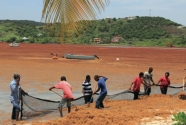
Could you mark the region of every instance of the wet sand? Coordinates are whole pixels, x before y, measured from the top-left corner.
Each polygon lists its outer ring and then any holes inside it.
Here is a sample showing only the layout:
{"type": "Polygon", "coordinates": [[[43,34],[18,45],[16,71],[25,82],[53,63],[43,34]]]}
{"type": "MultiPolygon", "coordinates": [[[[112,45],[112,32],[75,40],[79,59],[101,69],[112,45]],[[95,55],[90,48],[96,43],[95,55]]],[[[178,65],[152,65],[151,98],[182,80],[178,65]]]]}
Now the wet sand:
{"type": "MultiPolygon", "coordinates": [[[[74,93],[81,93],[81,85],[84,80],[86,75],[88,74],[92,77],[96,74],[105,76],[109,78],[107,84],[108,92],[115,93],[128,89],[134,77],[138,76],[140,71],[144,72],[147,71],[149,66],[154,67],[153,78],[156,84],[161,76],[163,76],[166,71],[170,72],[171,83],[175,85],[182,85],[182,77],[186,75],[184,71],[186,60],[185,54],[186,50],[185,48],[160,48],[154,47],[150,48],[146,47],[119,47],[76,45],[38,44],[22,44],[18,47],[9,47],[7,43],[0,43],[0,81],[1,85],[0,90],[2,93],[6,92],[6,94],[0,97],[0,98],[6,100],[0,103],[11,108],[6,109],[0,108],[1,113],[4,114],[3,120],[8,123],[10,122],[10,114],[12,107],[9,100],[9,84],[12,80],[14,73],[19,73],[21,76],[21,84],[23,89],[29,93],[39,97],[39,94],[45,94],[49,93],[48,88],[57,83],[62,75],[66,76],[69,83],[72,85],[74,93]],[[99,56],[101,60],[92,60],[88,61],[82,60],[70,60],[62,58],[53,61],[51,54],[49,53],[58,53],[59,57],[63,56],[64,53],[68,53],[88,55],[93,55],[95,54],[99,56]],[[115,59],[119,57],[119,61],[115,59]]],[[[77,122],[70,124],[98,124],[98,122],[102,124],[121,124],[125,123],[132,124],[140,124],[143,117],[148,117],[153,118],[156,116],[169,117],[173,112],[169,105],[164,105],[165,101],[169,102],[174,108],[179,109],[175,111],[186,109],[184,105],[181,104],[185,102],[175,97],[168,96],[159,97],[160,95],[152,96],[146,99],[142,99],[137,101],[106,101],[104,104],[111,107],[101,110],[95,110],[93,103],[87,110],[86,106],[80,106],[78,112],[73,111],[65,117],[56,121],[60,121],[67,124],[67,120],[69,123],[69,118],[73,123],[75,119],[77,122]],[[148,106],[153,102],[161,107],[152,108],[147,114],[148,107],[144,108],[146,105],[146,101],[148,106]],[[161,109],[158,114],[155,111],[156,109],[161,109]],[[175,104],[174,101],[175,100],[180,103],[175,104]],[[138,110],[135,108],[138,103],[138,110]],[[110,120],[106,121],[104,120],[110,118],[110,120]],[[161,97],[162,101],[159,101],[161,97]],[[118,108],[119,105],[121,109],[118,108]],[[82,116],[81,114],[86,114],[82,116]]],[[[96,82],[92,79],[92,85],[95,89],[96,82]]],[[[57,100],[59,98],[51,96],[53,100],[57,100]]],[[[51,119],[56,118],[56,115],[52,115],[55,117],[50,117],[51,119]]],[[[24,123],[29,123],[31,122],[23,121],[24,123]]],[[[34,123],[39,120],[33,120],[34,123]]],[[[46,119],[49,120],[49,119],[46,115],[46,119]]],[[[53,120],[48,122],[53,123],[53,120]]],[[[60,93],[62,91],[56,91],[60,93]]]]}

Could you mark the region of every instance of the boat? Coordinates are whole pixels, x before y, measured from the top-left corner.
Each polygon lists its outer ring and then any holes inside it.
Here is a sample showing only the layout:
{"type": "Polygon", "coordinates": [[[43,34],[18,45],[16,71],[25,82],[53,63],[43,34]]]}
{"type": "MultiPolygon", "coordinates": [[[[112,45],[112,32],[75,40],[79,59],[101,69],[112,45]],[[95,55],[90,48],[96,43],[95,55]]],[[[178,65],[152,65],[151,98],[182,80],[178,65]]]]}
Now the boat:
{"type": "Polygon", "coordinates": [[[95,58],[99,58],[98,59],[100,58],[96,55],[89,56],[85,55],[78,55],[70,54],[66,54],[63,56],[67,59],[73,59],[86,60],[95,60],[95,58]]]}
{"type": "Polygon", "coordinates": [[[20,43],[12,42],[14,43],[10,43],[9,46],[12,47],[17,47],[21,44],[20,43]]]}

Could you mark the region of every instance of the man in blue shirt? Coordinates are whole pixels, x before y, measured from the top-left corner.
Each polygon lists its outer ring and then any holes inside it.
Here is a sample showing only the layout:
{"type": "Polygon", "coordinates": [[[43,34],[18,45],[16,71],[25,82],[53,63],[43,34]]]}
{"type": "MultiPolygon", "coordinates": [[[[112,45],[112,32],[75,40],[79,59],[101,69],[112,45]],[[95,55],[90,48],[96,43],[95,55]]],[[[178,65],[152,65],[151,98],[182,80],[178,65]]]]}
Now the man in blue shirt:
{"type": "Polygon", "coordinates": [[[95,81],[97,81],[98,85],[97,91],[96,89],[95,92],[92,94],[94,94],[100,90],[101,89],[100,95],[98,97],[96,101],[96,107],[97,109],[104,108],[103,101],[105,98],[107,94],[106,84],[105,83],[108,78],[101,76],[95,75],[94,78],[95,81]]]}

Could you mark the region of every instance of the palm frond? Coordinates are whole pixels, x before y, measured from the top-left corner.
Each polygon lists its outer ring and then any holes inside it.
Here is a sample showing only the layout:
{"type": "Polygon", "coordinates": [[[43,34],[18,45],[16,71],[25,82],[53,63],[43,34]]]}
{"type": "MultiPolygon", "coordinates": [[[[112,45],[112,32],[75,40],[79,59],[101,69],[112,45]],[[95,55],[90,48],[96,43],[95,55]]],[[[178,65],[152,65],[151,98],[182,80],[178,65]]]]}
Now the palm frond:
{"type": "Polygon", "coordinates": [[[71,37],[75,34],[81,34],[83,31],[83,27],[89,26],[88,25],[92,22],[89,20],[96,20],[98,16],[97,15],[102,12],[109,3],[109,0],[44,0],[44,5],[42,13],[42,19],[47,25],[48,26],[52,26],[49,28],[54,29],[55,24],[60,23],[60,28],[59,33],[60,31],[60,37],[62,38],[62,42],[63,41],[65,37],[71,37]]]}

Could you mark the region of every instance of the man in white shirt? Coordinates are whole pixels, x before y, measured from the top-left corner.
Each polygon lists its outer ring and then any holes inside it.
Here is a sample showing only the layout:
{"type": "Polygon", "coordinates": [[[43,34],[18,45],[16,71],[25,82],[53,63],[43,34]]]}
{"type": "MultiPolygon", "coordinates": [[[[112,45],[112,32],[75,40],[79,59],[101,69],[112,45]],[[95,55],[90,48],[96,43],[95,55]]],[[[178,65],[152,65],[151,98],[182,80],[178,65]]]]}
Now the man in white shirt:
{"type": "Polygon", "coordinates": [[[18,74],[14,74],[13,76],[14,80],[10,83],[10,91],[11,89],[10,101],[13,105],[12,115],[12,119],[16,119],[18,122],[19,117],[19,113],[21,109],[20,104],[19,106],[21,98],[21,93],[23,92],[25,94],[29,94],[25,92],[21,89],[21,86],[19,82],[20,82],[20,75],[18,74]]]}
{"type": "MultiPolygon", "coordinates": [[[[150,66],[148,71],[144,73],[144,82],[149,85],[151,85],[151,81],[153,84],[154,85],[155,84],[152,78],[153,76],[152,71],[153,73],[153,68],[151,67],[150,66]]],[[[151,87],[144,86],[144,91],[146,95],[150,95],[151,91],[151,87]]]]}

